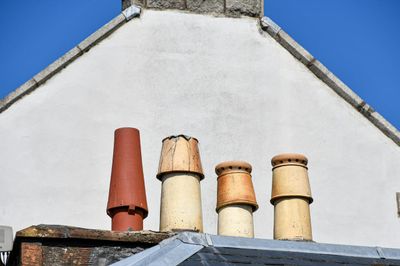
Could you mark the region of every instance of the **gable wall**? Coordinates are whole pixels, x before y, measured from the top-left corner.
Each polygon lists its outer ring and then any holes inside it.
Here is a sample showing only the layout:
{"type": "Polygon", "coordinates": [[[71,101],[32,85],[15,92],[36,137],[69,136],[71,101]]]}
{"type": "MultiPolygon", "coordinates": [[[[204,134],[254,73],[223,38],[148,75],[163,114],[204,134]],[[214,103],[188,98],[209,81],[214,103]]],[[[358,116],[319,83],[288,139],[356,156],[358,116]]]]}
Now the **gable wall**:
{"type": "Polygon", "coordinates": [[[108,229],[110,221],[105,212],[111,166],[114,128],[125,126],[138,127],[141,132],[143,161],[150,214],[145,221],[145,229],[158,230],[160,182],[155,178],[162,138],[172,134],[184,133],[198,138],[206,178],[202,182],[203,212],[206,232],[216,233],[216,177],[212,168],[223,160],[242,159],[253,164],[253,179],[260,208],[255,214],[255,231],[258,238],[272,238],[273,208],[269,203],[271,184],[271,167],[269,161],[272,156],[284,152],[303,152],[309,159],[310,179],[315,202],[311,205],[314,239],[319,242],[371,245],[400,246],[395,193],[400,187],[399,147],[389,139],[352,107],[344,101],[270,37],[259,34],[258,20],[247,18],[237,19],[188,14],[171,11],[157,11],[145,10],[140,19],[128,23],[28,96],[22,99],[0,115],[0,160],[3,164],[0,185],[4,192],[0,193],[0,224],[12,225],[16,231],[32,224],[49,223],[108,229]]]}

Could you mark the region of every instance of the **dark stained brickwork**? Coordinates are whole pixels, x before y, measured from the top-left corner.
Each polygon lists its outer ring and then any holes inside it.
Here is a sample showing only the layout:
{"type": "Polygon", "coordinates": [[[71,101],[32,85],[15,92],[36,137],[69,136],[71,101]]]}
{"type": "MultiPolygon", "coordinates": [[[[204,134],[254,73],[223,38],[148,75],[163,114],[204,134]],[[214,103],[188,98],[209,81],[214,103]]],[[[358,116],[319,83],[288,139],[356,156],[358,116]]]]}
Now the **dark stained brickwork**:
{"type": "Polygon", "coordinates": [[[118,232],[102,230],[96,230],[65,226],[55,225],[40,225],[30,227],[21,231],[17,232],[12,252],[7,265],[22,265],[26,266],[35,265],[55,266],[60,265],[108,265],[133,255],[157,244],[161,241],[173,235],[168,233],[158,233],[149,231],[127,232],[118,232]]]}

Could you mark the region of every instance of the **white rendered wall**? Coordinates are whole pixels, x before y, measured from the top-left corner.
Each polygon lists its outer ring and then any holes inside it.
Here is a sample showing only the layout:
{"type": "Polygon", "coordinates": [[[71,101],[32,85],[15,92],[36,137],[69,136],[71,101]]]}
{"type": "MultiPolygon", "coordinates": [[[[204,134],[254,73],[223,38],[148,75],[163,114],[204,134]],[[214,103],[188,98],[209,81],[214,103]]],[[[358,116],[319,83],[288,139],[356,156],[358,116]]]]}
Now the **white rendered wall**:
{"type": "Polygon", "coordinates": [[[253,164],[253,179],[260,208],[254,215],[256,238],[272,238],[273,226],[273,208],[269,203],[271,187],[271,157],[282,152],[303,152],[309,159],[311,186],[315,202],[311,205],[314,240],[320,242],[400,247],[400,223],[397,214],[395,192],[400,190],[400,156],[399,147],[337,95],[270,37],[261,35],[255,19],[237,19],[188,14],[169,11],[145,11],[140,18],[129,22],[65,69],[0,115],[0,224],[13,226],[15,231],[37,223],[62,224],[92,228],[110,229],[110,220],[105,211],[107,199],[113,147],[113,129],[124,126],[138,127],[141,133],[143,159],[150,216],[145,221],[145,229],[158,230],[159,216],[160,184],[156,176],[162,137],[182,133],[198,138],[206,178],[202,182],[203,216],[205,232],[216,233],[217,217],[215,212],[216,196],[216,177],[213,166],[225,160],[245,160],[253,164]]]}

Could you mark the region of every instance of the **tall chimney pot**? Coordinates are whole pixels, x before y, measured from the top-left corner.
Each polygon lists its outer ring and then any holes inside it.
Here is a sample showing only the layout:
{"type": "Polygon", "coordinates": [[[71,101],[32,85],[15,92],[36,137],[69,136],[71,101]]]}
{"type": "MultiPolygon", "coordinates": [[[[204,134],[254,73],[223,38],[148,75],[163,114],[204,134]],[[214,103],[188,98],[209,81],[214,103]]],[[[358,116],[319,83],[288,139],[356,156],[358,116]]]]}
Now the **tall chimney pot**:
{"type": "Polygon", "coordinates": [[[202,232],[203,230],[200,181],[204,178],[200,157],[198,146],[198,139],[183,135],[166,137],[162,142],[162,147],[158,172],[157,177],[162,183],[160,214],[160,231],[181,231],[186,230],[191,231],[202,232]]]}
{"type": "Polygon", "coordinates": [[[272,158],[271,163],[273,167],[272,191],[271,202],[274,206],[274,239],[287,240],[312,241],[312,234],[310,213],[309,204],[313,201],[308,177],[307,166],[308,160],[304,155],[298,154],[281,154],[272,158]]]}
{"type": "Polygon", "coordinates": [[[244,237],[254,237],[253,212],[258,209],[254,190],[251,178],[252,167],[249,163],[241,161],[229,161],[218,164],[215,168],[215,171],[218,176],[217,181],[218,181],[217,204],[216,211],[218,214],[218,234],[220,235],[244,237]]]}
{"type": "Polygon", "coordinates": [[[112,219],[112,231],[125,231],[130,230],[137,231],[143,229],[143,219],[147,217],[148,213],[142,165],[141,151],[139,130],[132,128],[120,128],[115,131],[112,171],[110,184],[109,197],[107,207],[107,213],[112,219]]]}

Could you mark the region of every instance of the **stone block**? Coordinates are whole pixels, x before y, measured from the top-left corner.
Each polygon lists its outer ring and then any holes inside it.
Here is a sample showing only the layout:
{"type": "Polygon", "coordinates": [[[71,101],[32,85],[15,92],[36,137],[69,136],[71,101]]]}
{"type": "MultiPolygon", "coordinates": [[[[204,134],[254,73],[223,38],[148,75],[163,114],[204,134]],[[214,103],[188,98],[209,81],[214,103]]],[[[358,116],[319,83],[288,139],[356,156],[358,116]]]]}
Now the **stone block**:
{"type": "Polygon", "coordinates": [[[224,0],[187,0],[187,9],[194,12],[203,13],[224,13],[224,0]]]}
{"type": "Polygon", "coordinates": [[[277,41],[285,48],[295,57],[305,65],[308,65],[314,59],[312,55],[299,44],[290,37],[287,33],[282,30],[280,30],[277,35],[278,35],[277,41]]]}
{"type": "Polygon", "coordinates": [[[78,45],[78,48],[82,50],[81,51],[85,52],[87,51],[93,46],[106,37],[126,22],[126,20],[125,16],[121,13],[116,17],[84,40],[78,45]]]}
{"type": "Polygon", "coordinates": [[[122,11],[129,7],[133,5],[136,5],[141,7],[145,7],[145,0],[122,0],[122,11]]]}
{"type": "Polygon", "coordinates": [[[0,101],[0,113],[7,109],[10,106],[15,102],[38,87],[38,85],[36,81],[32,78],[23,84],[0,101]]]}
{"type": "Polygon", "coordinates": [[[183,10],[186,9],[186,5],[185,0],[147,0],[147,7],[151,8],[162,9],[179,9],[183,10]]]}
{"type": "Polygon", "coordinates": [[[330,71],[323,64],[317,60],[313,60],[308,66],[311,72],[319,78],[339,95],[356,109],[362,104],[363,100],[356,94],[346,85],[330,71]]]}
{"type": "Polygon", "coordinates": [[[238,17],[242,15],[246,16],[257,17],[261,17],[262,15],[262,4],[260,0],[226,0],[226,14],[229,16],[238,17]]]}
{"type": "Polygon", "coordinates": [[[312,60],[308,65],[308,67],[312,73],[313,73],[333,90],[341,97],[351,105],[370,121],[378,128],[388,137],[393,140],[396,144],[400,145],[400,135],[399,131],[395,128],[370,106],[367,104],[355,93],[346,85],[323,65],[322,63],[317,60],[312,60]]]}
{"type": "Polygon", "coordinates": [[[61,57],[55,61],[43,70],[37,74],[33,77],[36,82],[40,85],[46,81],[55,74],[59,72],[60,70],[73,61],[81,54],[81,50],[77,47],[74,47],[69,51],[61,57]]]}
{"type": "Polygon", "coordinates": [[[367,118],[376,126],[387,136],[391,139],[398,145],[400,146],[400,132],[384,118],[378,113],[376,112],[370,112],[367,118]]]}

